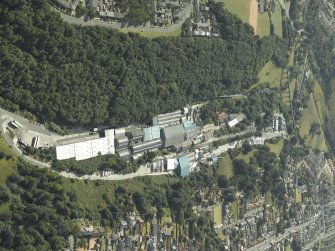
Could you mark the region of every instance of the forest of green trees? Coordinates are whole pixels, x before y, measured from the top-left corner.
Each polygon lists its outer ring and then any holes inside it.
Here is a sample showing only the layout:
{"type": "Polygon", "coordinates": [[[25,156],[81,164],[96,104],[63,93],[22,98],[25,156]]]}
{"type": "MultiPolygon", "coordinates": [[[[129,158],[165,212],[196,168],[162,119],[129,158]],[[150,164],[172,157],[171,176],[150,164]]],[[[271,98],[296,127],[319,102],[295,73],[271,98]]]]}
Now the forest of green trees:
{"type": "Polygon", "coordinates": [[[70,219],[81,217],[82,214],[76,204],[76,199],[73,194],[65,192],[61,182],[62,178],[56,174],[46,170],[37,170],[36,168],[20,162],[17,166],[17,172],[8,178],[6,185],[0,185],[0,202],[1,206],[0,219],[0,250],[18,250],[22,251],[41,250],[59,250],[65,246],[65,241],[70,234],[79,235],[80,229],[70,219]]]}
{"type": "Polygon", "coordinates": [[[286,42],[273,36],[260,39],[254,35],[249,25],[243,23],[236,17],[230,14],[221,7],[216,10],[223,38],[212,39],[179,37],[148,39],[132,33],[126,34],[100,27],[83,27],[70,25],[63,22],[57,13],[51,11],[47,2],[42,0],[5,0],[0,2],[0,98],[0,102],[3,107],[13,110],[27,110],[37,115],[41,121],[52,121],[65,126],[100,124],[120,125],[132,122],[144,122],[157,113],[170,111],[188,103],[195,97],[225,93],[238,92],[254,83],[258,72],[267,61],[274,56],[280,63],[286,56],[286,42]]]}

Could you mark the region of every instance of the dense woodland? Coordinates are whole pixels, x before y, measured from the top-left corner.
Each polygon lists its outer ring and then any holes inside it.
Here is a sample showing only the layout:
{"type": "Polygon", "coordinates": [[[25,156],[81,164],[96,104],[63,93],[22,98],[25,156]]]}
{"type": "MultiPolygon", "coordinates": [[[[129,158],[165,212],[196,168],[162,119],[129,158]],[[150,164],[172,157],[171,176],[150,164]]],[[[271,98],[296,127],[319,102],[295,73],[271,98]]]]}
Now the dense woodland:
{"type": "Polygon", "coordinates": [[[65,246],[65,241],[70,234],[78,235],[80,230],[70,219],[81,217],[82,213],[76,204],[76,199],[73,194],[65,192],[61,182],[62,178],[56,174],[46,170],[39,170],[24,163],[17,164],[17,172],[8,178],[6,185],[0,185],[0,203],[1,207],[0,218],[0,250],[20,250],[24,251],[41,250],[59,250],[65,246]]]}
{"type": "Polygon", "coordinates": [[[273,36],[260,39],[254,36],[251,28],[219,6],[216,9],[223,39],[191,38],[160,38],[149,40],[133,33],[125,34],[109,29],[98,27],[80,27],[63,23],[58,14],[51,11],[47,2],[42,0],[5,0],[0,2],[0,103],[3,107],[13,110],[27,110],[35,114],[43,121],[52,121],[65,126],[100,124],[107,123],[115,126],[132,122],[145,122],[156,113],[171,111],[190,102],[192,98],[225,93],[240,92],[254,83],[258,72],[265,63],[273,57],[280,63],[286,56],[286,42],[273,36]]]}

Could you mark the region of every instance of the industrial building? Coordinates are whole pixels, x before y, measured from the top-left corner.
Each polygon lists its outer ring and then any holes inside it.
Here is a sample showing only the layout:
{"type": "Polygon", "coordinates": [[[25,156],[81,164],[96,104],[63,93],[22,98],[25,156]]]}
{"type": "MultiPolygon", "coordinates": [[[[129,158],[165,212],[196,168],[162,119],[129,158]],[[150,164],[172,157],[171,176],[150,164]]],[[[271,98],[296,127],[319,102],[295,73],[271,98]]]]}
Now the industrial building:
{"type": "MultiPolygon", "coordinates": [[[[199,136],[201,132],[200,128],[193,122],[186,120],[185,114],[188,114],[188,109],[184,108],[184,113],[181,111],[158,115],[153,120],[153,126],[144,128],[134,126],[123,128],[105,130],[103,134],[94,133],[89,135],[81,135],[74,137],[66,138],[58,141],[56,149],[57,159],[61,160],[65,159],[74,158],[77,160],[82,160],[87,159],[101,155],[110,154],[116,154],[121,158],[128,161],[132,158],[135,159],[147,152],[151,151],[155,151],[162,147],[177,150],[187,151],[194,145],[194,141],[198,143],[199,136]]],[[[174,169],[176,166],[172,166],[171,160],[166,170],[174,169]]]]}
{"type": "Polygon", "coordinates": [[[135,145],[131,146],[132,153],[133,155],[140,154],[145,152],[152,151],[156,150],[162,146],[162,142],[161,139],[156,139],[149,141],[140,143],[135,145]]]}
{"type": "Polygon", "coordinates": [[[230,117],[230,122],[229,120],[228,125],[231,129],[233,127],[245,119],[246,117],[245,115],[241,113],[242,114],[231,114],[230,117]]]}
{"type": "Polygon", "coordinates": [[[114,130],[105,130],[105,137],[100,138],[98,134],[96,134],[84,137],[78,137],[70,138],[65,140],[61,140],[57,142],[58,146],[56,146],[56,155],[58,160],[62,160],[67,159],[74,158],[77,160],[82,160],[87,159],[101,155],[111,154],[115,154],[114,137],[114,130]]]}
{"type": "Polygon", "coordinates": [[[128,161],[130,161],[130,157],[131,155],[129,150],[127,149],[123,149],[125,150],[122,150],[118,152],[118,156],[122,159],[128,161]]]}
{"type": "Polygon", "coordinates": [[[178,124],[184,120],[186,119],[186,117],[182,115],[181,111],[176,111],[174,112],[165,114],[161,114],[153,118],[153,125],[155,126],[159,126],[162,128],[169,126],[178,124]]]}
{"type": "Polygon", "coordinates": [[[132,127],[128,127],[130,128],[126,128],[126,133],[125,133],[129,140],[133,141],[134,142],[138,142],[143,141],[144,134],[144,130],[143,132],[142,128],[132,127]]]}
{"type": "Polygon", "coordinates": [[[183,125],[185,130],[185,139],[188,140],[192,140],[199,136],[201,133],[201,129],[194,123],[190,121],[183,121],[183,125]]]}
{"type": "Polygon", "coordinates": [[[143,129],[144,135],[144,142],[149,141],[156,139],[159,139],[160,137],[160,127],[158,126],[153,126],[151,127],[145,128],[143,129]]]}
{"type": "Polygon", "coordinates": [[[169,171],[167,172],[175,170],[177,168],[179,163],[178,162],[176,159],[167,159],[165,160],[166,162],[166,171],[169,171]]]}
{"type": "Polygon", "coordinates": [[[185,139],[185,130],[183,124],[177,124],[177,125],[166,127],[161,130],[161,138],[163,142],[163,145],[165,148],[173,146],[183,142],[185,139]]]}
{"type": "Polygon", "coordinates": [[[190,168],[191,168],[188,156],[182,156],[177,159],[179,164],[178,165],[178,170],[179,174],[181,177],[185,177],[189,175],[190,173],[190,168]]]}

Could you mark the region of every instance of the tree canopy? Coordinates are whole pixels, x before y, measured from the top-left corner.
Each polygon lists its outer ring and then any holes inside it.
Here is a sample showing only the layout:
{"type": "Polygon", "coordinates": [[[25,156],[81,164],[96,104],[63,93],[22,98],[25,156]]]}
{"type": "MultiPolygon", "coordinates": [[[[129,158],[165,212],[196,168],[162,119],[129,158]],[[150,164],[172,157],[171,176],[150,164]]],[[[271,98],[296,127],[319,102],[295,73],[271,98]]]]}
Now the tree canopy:
{"type": "Polygon", "coordinates": [[[177,37],[148,39],[133,33],[126,34],[100,27],[84,27],[71,25],[63,22],[58,14],[50,10],[48,2],[40,0],[5,0],[0,2],[0,98],[0,103],[4,108],[27,110],[37,115],[42,121],[52,121],[66,126],[76,125],[109,124],[117,126],[134,122],[145,122],[155,114],[170,111],[184,105],[196,97],[233,92],[238,92],[254,83],[258,72],[268,60],[279,55],[285,55],[285,41],[275,37],[257,38],[248,24],[244,24],[238,19],[219,7],[217,15],[223,38],[210,39],[177,37]]]}

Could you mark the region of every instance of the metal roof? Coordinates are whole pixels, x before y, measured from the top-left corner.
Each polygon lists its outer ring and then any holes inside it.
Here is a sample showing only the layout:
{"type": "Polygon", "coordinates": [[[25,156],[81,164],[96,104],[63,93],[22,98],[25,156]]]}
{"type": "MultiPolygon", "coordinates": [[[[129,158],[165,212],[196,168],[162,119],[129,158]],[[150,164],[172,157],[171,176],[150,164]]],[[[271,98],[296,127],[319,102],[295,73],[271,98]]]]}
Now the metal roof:
{"type": "Polygon", "coordinates": [[[164,147],[168,147],[183,142],[185,138],[185,130],[182,124],[172,126],[163,128],[162,131],[162,138],[164,142],[164,147]]]}
{"type": "Polygon", "coordinates": [[[77,143],[59,146],[56,147],[56,151],[57,159],[61,160],[65,159],[74,158],[78,161],[78,160],[82,160],[87,159],[98,156],[99,154],[104,155],[111,153],[115,153],[115,150],[114,145],[111,145],[109,139],[105,137],[101,138],[100,138],[77,143]]]}
{"type": "Polygon", "coordinates": [[[57,146],[56,149],[56,155],[58,160],[61,160],[73,158],[75,157],[75,151],[74,144],[68,144],[70,145],[57,146]]]}
{"type": "Polygon", "coordinates": [[[144,140],[145,142],[148,141],[155,139],[159,139],[160,137],[160,127],[158,126],[151,126],[153,127],[145,128],[143,129],[144,133],[144,140]]]}
{"type": "Polygon", "coordinates": [[[178,159],[180,170],[180,175],[181,177],[185,177],[189,175],[190,171],[190,167],[189,158],[187,156],[183,156],[179,158],[178,159]]]}

